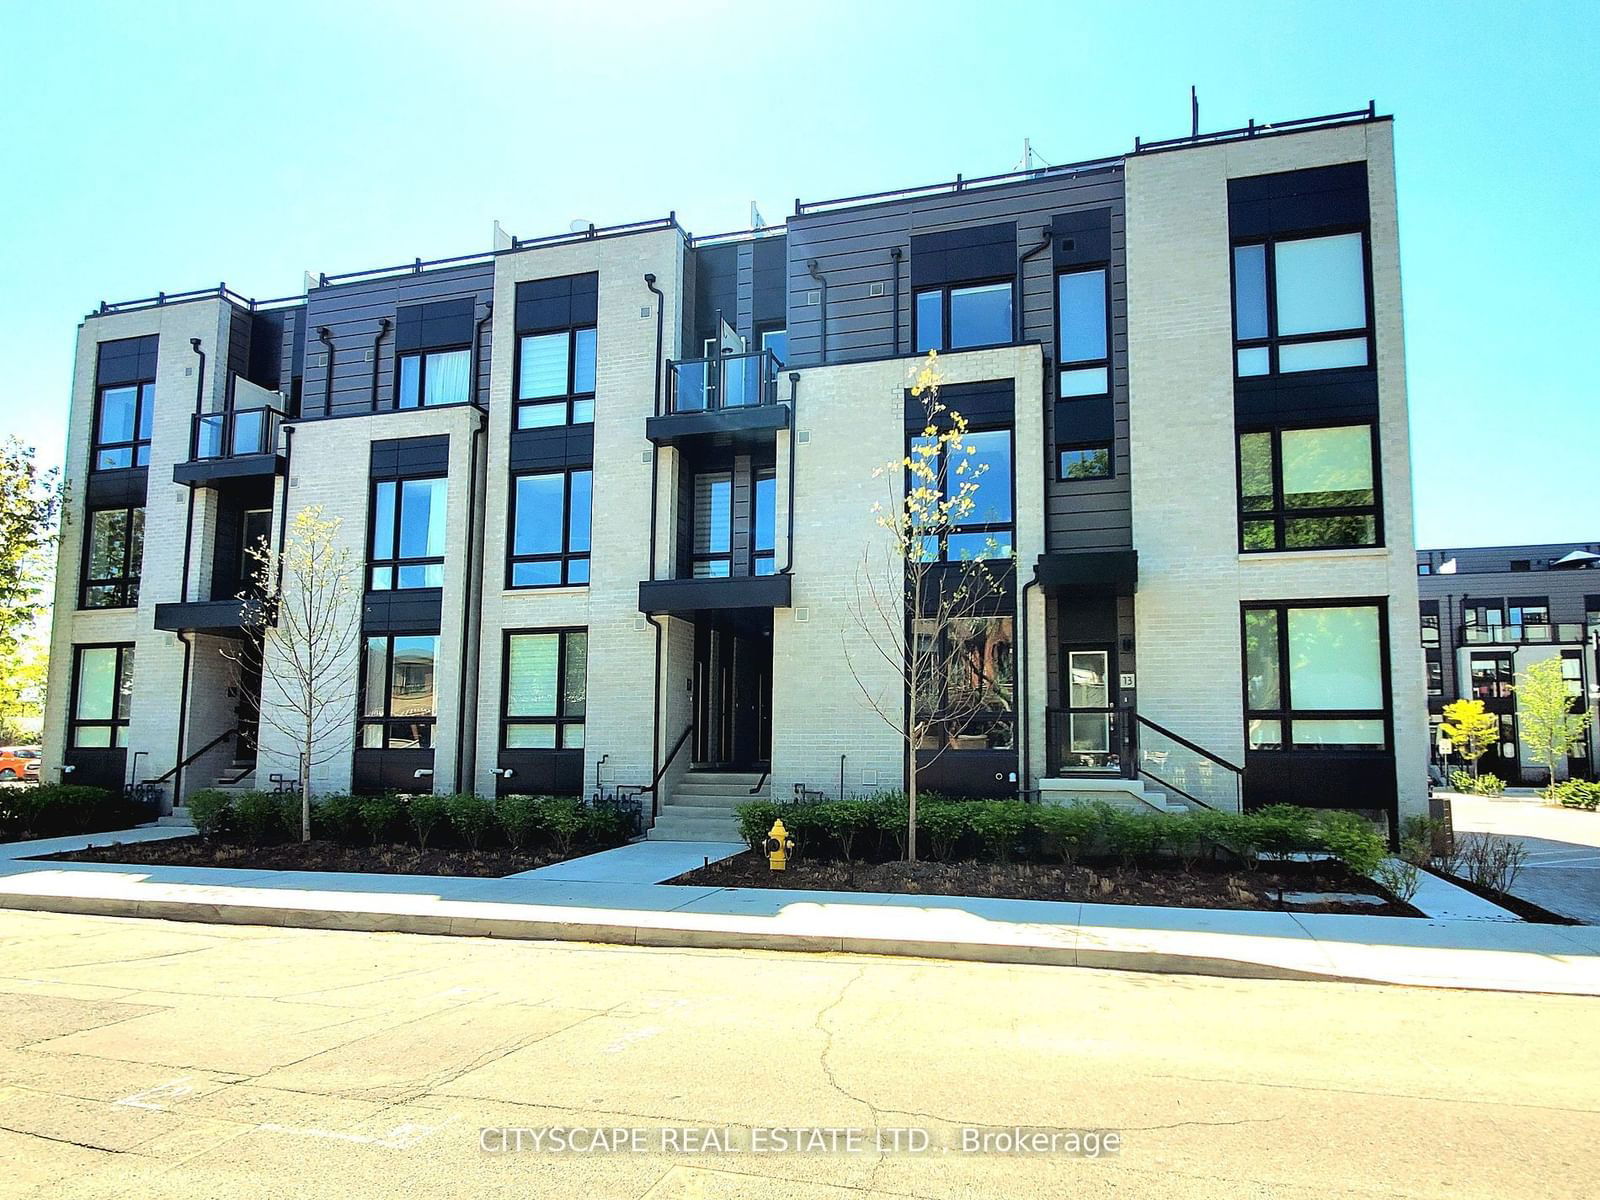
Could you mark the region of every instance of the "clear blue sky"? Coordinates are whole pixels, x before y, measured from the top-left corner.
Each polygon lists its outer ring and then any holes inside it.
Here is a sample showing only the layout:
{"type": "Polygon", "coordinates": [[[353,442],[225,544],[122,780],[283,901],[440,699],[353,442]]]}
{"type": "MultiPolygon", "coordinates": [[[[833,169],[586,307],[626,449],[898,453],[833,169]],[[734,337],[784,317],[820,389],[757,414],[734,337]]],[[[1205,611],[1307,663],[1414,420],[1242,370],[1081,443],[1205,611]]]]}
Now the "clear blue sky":
{"type": "Polygon", "coordinates": [[[97,302],[216,284],[261,297],[298,292],[304,268],[334,272],[487,249],[494,218],[522,237],[564,230],[574,217],[606,223],[677,213],[697,233],[745,228],[751,199],[775,222],[794,202],[1012,168],[1025,136],[1052,163],[1123,151],[1133,140],[1187,132],[1189,83],[1198,84],[1205,129],[1377,105],[1395,114],[1418,533],[1422,545],[1595,539],[1600,251],[1600,3],[1117,4],[972,2],[584,3],[114,3],[8,0],[0,6],[0,140],[8,170],[0,199],[0,433],[16,432],[60,461],[76,322],[97,302]]]}

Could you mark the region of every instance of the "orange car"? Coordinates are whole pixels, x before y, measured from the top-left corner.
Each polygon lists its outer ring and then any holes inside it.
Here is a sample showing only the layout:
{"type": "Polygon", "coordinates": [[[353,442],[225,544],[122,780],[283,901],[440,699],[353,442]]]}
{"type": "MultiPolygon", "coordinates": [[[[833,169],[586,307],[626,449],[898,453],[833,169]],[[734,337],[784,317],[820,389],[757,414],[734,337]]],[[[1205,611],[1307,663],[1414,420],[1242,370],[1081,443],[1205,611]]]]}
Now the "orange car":
{"type": "Polygon", "coordinates": [[[37,781],[39,777],[40,765],[40,750],[36,747],[0,747],[0,781],[15,781],[21,779],[37,781]]]}

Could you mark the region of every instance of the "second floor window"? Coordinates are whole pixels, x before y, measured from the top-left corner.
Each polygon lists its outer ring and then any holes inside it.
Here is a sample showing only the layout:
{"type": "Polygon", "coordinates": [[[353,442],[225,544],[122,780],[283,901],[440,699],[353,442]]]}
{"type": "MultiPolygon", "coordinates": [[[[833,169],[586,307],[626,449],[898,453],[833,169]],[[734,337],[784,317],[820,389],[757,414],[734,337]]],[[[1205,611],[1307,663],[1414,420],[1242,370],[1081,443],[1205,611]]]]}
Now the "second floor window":
{"type": "Polygon", "coordinates": [[[369,573],[369,589],[375,591],[439,587],[443,586],[446,535],[447,482],[445,478],[380,480],[373,487],[369,573]]]}
{"type": "Polygon", "coordinates": [[[758,575],[770,575],[775,573],[776,494],[776,473],[771,471],[762,471],[756,475],[754,483],[754,509],[753,574],[758,575]]]}
{"type": "Polygon", "coordinates": [[[585,327],[547,333],[527,334],[520,338],[517,369],[516,429],[525,429],[588,423],[593,421],[597,363],[595,327],[585,327]]]}
{"type": "Polygon", "coordinates": [[[1010,344],[1013,339],[1013,283],[1008,281],[932,288],[916,292],[914,300],[913,343],[917,352],[953,350],[1010,344]]]}
{"type": "Polygon", "coordinates": [[[471,351],[467,348],[402,354],[399,359],[396,405],[402,409],[467,403],[471,393],[471,351]]]}
{"type": "Polygon", "coordinates": [[[1247,432],[1239,435],[1241,546],[1244,552],[1376,546],[1379,541],[1373,426],[1361,424],[1309,429],[1288,429],[1247,432]]]}
{"type": "Polygon", "coordinates": [[[145,508],[94,509],[88,513],[86,549],[80,608],[109,608],[134,607],[138,604],[145,508]]]}
{"type": "MultiPolygon", "coordinates": [[[[959,453],[947,445],[939,449],[934,467],[943,496],[955,501],[966,482],[971,481],[970,502],[965,512],[953,513],[948,527],[930,534],[924,541],[924,553],[929,560],[967,561],[1009,559],[1013,552],[1013,479],[1011,433],[1010,429],[971,431],[962,437],[959,453]]],[[[913,440],[913,449],[924,440],[920,437],[913,440]]]]}
{"type": "Polygon", "coordinates": [[[155,399],[155,386],[153,382],[105,387],[100,390],[95,421],[92,463],[95,471],[148,466],[155,399]]]}
{"type": "Polygon", "coordinates": [[[73,680],[73,698],[70,741],[74,748],[117,748],[126,746],[131,707],[134,658],[134,646],[130,644],[76,647],[73,680]]]}
{"type": "Polygon", "coordinates": [[[436,668],[439,639],[437,635],[383,636],[368,636],[362,660],[361,708],[358,723],[358,745],[367,749],[430,749],[433,745],[437,711],[436,668]]]}
{"type": "Polygon", "coordinates": [[[1107,395],[1110,389],[1107,277],[1105,268],[1060,273],[1057,283],[1058,354],[1059,359],[1058,396],[1063,398],[1107,395]]]}
{"type": "Polygon", "coordinates": [[[514,588],[548,587],[588,584],[589,577],[592,471],[585,469],[522,475],[515,478],[510,565],[510,586],[514,588]]]}
{"type": "Polygon", "coordinates": [[[1251,376],[1364,366],[1370,362],[1370,326],[1367,291],[1366,241],[1363,232],[1350,232],[1327,236],[1268,239],[1234,246],[1234,305],[1237,375],[1251,376]]]}

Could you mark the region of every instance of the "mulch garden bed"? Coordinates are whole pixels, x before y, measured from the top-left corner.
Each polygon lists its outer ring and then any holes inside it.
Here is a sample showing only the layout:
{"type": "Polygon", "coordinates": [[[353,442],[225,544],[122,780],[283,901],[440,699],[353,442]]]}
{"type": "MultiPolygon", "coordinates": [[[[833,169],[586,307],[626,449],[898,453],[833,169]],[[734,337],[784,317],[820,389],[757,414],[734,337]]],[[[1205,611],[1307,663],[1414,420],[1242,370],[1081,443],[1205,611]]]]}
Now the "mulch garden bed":
{"type": "Polygon", "coordinates": [[[1420,917],[1421,913],[1336,861],[1263,863],[1254,869],[1200,862],[1187,872],[1180,866],[1139,866],[1120,871],[1115,865],[1098,866],[969,862],[792,862],[786,872],[771,872],[764,857],[748,851],[667,881],[684,885],[946,895],[1119,904],[1420,917]],[[1369,895],[1382,900],[1373,904],[1333,901],[1279,905],[1278,890],[1286,892],[1336,892],[1369,895]]]}
{"type": "Polygon", "coordinates": [[[104,846],[40,857],[37,861],[84,861],[116,864],[186,866],[244,869],[483,877],[500,877],[545,866],[595,851],[587,849],[565,856],[552,849],[519,852],[505,848],[482,849],[442,848],[423,851],[408,845],[351,846],[328,840],[258,845],[203,840],[197,836],[165,840],[104,846]]]}

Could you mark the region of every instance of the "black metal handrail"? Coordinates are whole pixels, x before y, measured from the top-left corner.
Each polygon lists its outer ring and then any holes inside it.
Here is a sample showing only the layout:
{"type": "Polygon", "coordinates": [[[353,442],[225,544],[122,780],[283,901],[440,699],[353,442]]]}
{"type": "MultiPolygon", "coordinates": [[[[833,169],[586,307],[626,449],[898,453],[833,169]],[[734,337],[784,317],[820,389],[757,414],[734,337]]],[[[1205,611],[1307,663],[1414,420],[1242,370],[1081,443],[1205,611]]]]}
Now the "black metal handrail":
{"type": "Polygon", "coordinates": [[[1270,123],[1258,123],[1252,117],[1246,127],[1188,135],[1148,142],[1136,136],[1133,154],[1137,154],[1167,148],[1260,136],[1271,133],[1346,122],[1377,119],[1375,99],[1364,109],[1270,123]]]}
{"type": "Polygon", "coordinates": [[[641,795],[646,793],[655,794],[661,780],[684,745],[695,731],[696,725],[692,721],[676,741],[649,784],[638,790],[641,795]]]}
{"type": "Polygon", "coordinates": [[[143,781],[146,784],[160,784],[173,777],[177,771],[190,765],[203,755],[229,738],[235,736],[240,732],[236,727],[225,731],[197,750],[160,776],[143,781]]]}
{"type": "Polygon", "coordinates": [[[1139,725],[1150,728],[1186,748],[1240,776],[1244,774],[1245,767],[1230,762],[1220,756],[1140,714],[1136,714],[1136,720],[1139,725]]]}
{"type": "Polygon", "coordinates": [[[720,354],[705,358],[668,361],[667,411],[672,414],[707,412],[772,405],[778,402],[777,380],[779,364],[775,354],[768,349],[727,354],[720,354]]]}
{"type": "Polygon", "coordinates": [[[1525,621],[1496,625],[1467,622],[1459,627],[1459,642],[1464,645],[1576,644],[1586,641],[1586,625],[1577,622],[1525,621]]]}
{"type": "Polygon", "coordinates": [[[222,459],[251,455],[273,453],[276,449],[278,430],[287,413],[271,405],[215,412],[191,414],[191,461],[222,459]]]}

